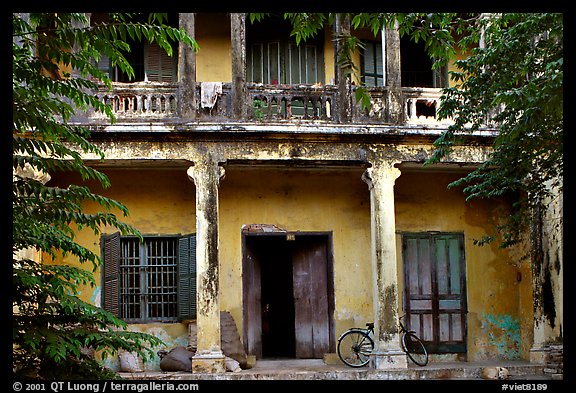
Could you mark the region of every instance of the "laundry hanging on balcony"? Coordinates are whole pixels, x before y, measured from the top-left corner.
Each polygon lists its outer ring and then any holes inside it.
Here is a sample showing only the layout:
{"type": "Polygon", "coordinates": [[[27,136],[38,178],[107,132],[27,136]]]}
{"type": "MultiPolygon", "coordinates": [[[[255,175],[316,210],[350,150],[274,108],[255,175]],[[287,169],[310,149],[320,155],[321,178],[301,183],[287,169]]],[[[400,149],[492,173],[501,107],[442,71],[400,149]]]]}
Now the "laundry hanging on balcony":
{"type": "Polygon", "coordinates": [[[212,109],[216,103],[218,95],[222,94],[222,82],[201,82],[201,107],[204,108],[212,109]]]}

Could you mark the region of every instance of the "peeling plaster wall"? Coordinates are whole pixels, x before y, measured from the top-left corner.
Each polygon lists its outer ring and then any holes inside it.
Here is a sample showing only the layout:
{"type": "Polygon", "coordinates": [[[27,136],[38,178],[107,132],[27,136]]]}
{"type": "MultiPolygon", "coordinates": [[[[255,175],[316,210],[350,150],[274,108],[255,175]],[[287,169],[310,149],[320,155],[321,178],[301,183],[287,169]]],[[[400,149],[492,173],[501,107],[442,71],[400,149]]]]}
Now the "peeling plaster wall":
{"type": "Polygon", "coordinates": [[[549,185],[552,195],[543,202],[546,207],[541,213],[541,225],[535,227],[537,236],[537,247],[541,247],[541,251],[535,254],[534,276],[538,283],[535,289],[535,306],[534,329],[535,333],[534,345],[536,349],[549,344],[563,343],[563,205],[563,193],[549,185]]]}
{"type": "MultiPolygon", "coordinates": [[[[152,323],[148,324],[137,324],[129,325],[128,331],[140,332],[150,334],[161,339],[164,345],[153,348],[154,354],[149,360],[144,363],[144,368],[147,370],[160,371],[160,358],[157,353],[159,349],[169,350],[177,346],[187,346],[189,342],[188,333],[188,329],[186,325],[178,323],[171,324],[163,323],[152,323]]],[[[120,371],[120,362],[118,356],[114,357],[108,357],[105,359],[100,359],[103,365],[115,371],[120,371]]]]}
{"type": "MultiPolygon", "coordinates": [[[[93,183],[89,183],[95,192],[117,200],[125,204],[130,209],[130,216],[121,220],[133,225],[144,234],[151,233],[163,233],[167,234],[186,233],[192,233],[196,231],[195,205],[195,190],[194,185],[187,177],[185,167],[181,170],[167,170],[125,169],[103,170],[108,176],[113,186],[103,191],[93,183]]],[[[163,340],[166,345],[154,349],[155,354],[160,349],[168,350],[178,345],[186,346],[188,342],[188,334],[187,325],[182,323],[151,323],[129,325],[129,330],[134,331],[147,332],[156,336],[163,340]]],[[[100,271],[93,274],[96,281],[96,288],[85,287],[80,289],[80,297],[84,300],[100,306],[101,280],[100,271]]],[[[77,234],[77,241],[99,255],[100,253],[99,238],[85,229],[77,234]]],[[[119,370],[119,361],[117,357],[103,359],[103,364],[115,370],[119,370]]],[[[144,365],[151,370],[159,370],[159,359],[156,354],[152,360],[144,365]]],[[[80,182],[77,178],[60,178],[49,184],[66,185],[67,181],[80,182]]],[[[104,228],[103,233],[113,233],[115,228],[104,228]]],[[[94,210],[95,206],[87,205],[86,211],[94,210]]],[[[77,263],[67,258],[66,263],[77,263]]]]}
{"type": "Polygon", "coordinates": [[[369,193],[366,184],[361,180],[362,170],[358,169],[345,172],[314,170],[227,169],[220,191],[220,248],[221,266],[220,287],[222,291],[222,308],[230,311],[242,332],[242,305],[241,270],[242,264],[241,229],[244,224],[271,224],[290,231],[333,231],[335,307],[335,327],[337,336],[348,327],[361,326],[373,320],[372,302],[370,238],[370,216],[369,193]]]}
{"type": "MultiPolygon", "coordinates": [[[[370,229],[370,196],[367,185],[361,179],[362,169],[301,169],[229,166],[220,185],[220,309],[230,311],[242,333],[242,270],[241,227],[246,224],[272,224],[290,231],[332,231],[334,258],[335,328],[337,336],[350,326],[362,326],[373,319],[370,229]]],[[[465,249],[467,269],[468,309],[468,360],[482,360],[496,358],[527,358],[532,329],[530,269],[520,262],[516,254],[498,249],[495,245],[481,247],[473,245],[473,239],[480,238],[506,210],[491,202],[466,203],[460,190],[446,190],[447,183],[458,178],[457,174],[441,172],[416,172],[408,169],[396,180],[395,197],[399,282],[402,287],[402,269],[400,235],[401,231],[463,231],[465,235],[465,249]]],[[[125,221],[136,226],[143,233],[190,233],[196,230],[194,183],[187,178],[186,167],[167,169],[125,169],[103,170],[111,178],[112,188],[105,190],[94,190],[124,203],[130,210],[130,215],[125,221]]],[[[185,324],[133,324],[132,329],[149,330],[167,339],[168,346],[183,342],[185,324]]],[[[99,239],[83,230],[78,236],[79,241],[99,254],[99,239]]],[[[99,304],[100,278],[96,273],[97,287],[82,289],[82,298],[99,304]]],[[[65,184],[64,178],[53,182],[65,184]]],[[[403,288],[399,288],[400,305],[403,288]]]]}

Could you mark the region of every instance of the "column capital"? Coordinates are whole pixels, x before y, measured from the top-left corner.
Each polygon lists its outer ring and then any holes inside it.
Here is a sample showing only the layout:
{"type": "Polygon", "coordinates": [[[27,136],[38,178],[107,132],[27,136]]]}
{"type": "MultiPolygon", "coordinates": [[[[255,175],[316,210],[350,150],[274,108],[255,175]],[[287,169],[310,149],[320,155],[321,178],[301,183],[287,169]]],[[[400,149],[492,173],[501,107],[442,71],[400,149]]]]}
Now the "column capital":
{"type": "Polygon", "coordinates": [[[401,175],[401,171],[394,165],[400,162],[393,161],[391,162],[373,163],[371,167],[367,168],[362,175],[362,179],[368,186],[371,191],[376,183],[381,181],[394,183],[397,178],[401,175]]]}
{"type": "Polygon", "coordinates": [[[221,166],[214,162],[206,161],[196,161],[193,166],[190,166],[187,170],[187,174],[190,180],[194,182],[197,186],[206,180],[215,182],[218,185],[225,175],[225,169],[221,166]]]}

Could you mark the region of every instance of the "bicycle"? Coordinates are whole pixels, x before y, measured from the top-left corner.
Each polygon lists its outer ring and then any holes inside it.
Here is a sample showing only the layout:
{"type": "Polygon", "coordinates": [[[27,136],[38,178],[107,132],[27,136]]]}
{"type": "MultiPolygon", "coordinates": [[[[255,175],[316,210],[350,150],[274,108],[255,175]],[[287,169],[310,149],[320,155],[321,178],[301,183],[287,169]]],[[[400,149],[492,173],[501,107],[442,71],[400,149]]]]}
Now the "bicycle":
{"type": "MultiPolygon", "coordinates": [[[[372,337],[374,333],[374,323],[367,323],[365,328],[350,328],[338,338],[337,352],[339,357],[346,365],[357,368],[362,367],[368,364],[370,360],[370,355],[374,348],[374,341],[372,337]]],[[[407,331],[401,320],[405,315],[400,317],[398,323],[400,328],[402,349],[414,363],[420,366],[425,366],[428,362],[428,353],[423,343],[413,330],[407,331]]]]}

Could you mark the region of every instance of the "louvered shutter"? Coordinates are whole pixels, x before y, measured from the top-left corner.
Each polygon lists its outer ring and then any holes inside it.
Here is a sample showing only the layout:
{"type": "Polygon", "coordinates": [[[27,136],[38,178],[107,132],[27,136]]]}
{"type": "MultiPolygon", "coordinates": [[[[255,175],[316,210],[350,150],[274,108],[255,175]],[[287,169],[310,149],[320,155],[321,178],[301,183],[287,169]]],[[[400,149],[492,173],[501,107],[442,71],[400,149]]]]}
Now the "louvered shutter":
{"type": "Polygon", "coordinates": [[[196,294],[197,290],[196,281],[196,234],[182,236],[179,240],[178,265],[178,320],[189,319],[196,319],[196,294]]]}
{"type": "Polygon", "coordinates": [[[146,43],[144,46],[144,64],[146,79],[147,81],[156,82],[166,82],[170,83],[175,82],[176,76],[176,64],[174,60],[176,58],[176,52],[174,49],[172,57],[168,56],[166,52],[156,44],[152,44],[146,43]]]}
{"type": "Polygon", "coordinates": [[[362,68],[363,66],[362,75],[366,86],[378,86],[382,85],[383,79],[383,63],[382,46],[380,42],[374,41],[368,41],[364,42],[365,47],[363,53],[362,68]]]}
{"type": "Polygon", "coordinates": [[[114,315],[118,317],[120,316],[119,298],[119,283],[120,279],[119,275],[120,263],[120,232],[109,235],[103,235],[101,239],[101,249],[103,260],[103,280],[102,278],[103,288],[102,292],[103,298],[102,304],[104,309],[110,312],[114,315]]]}

